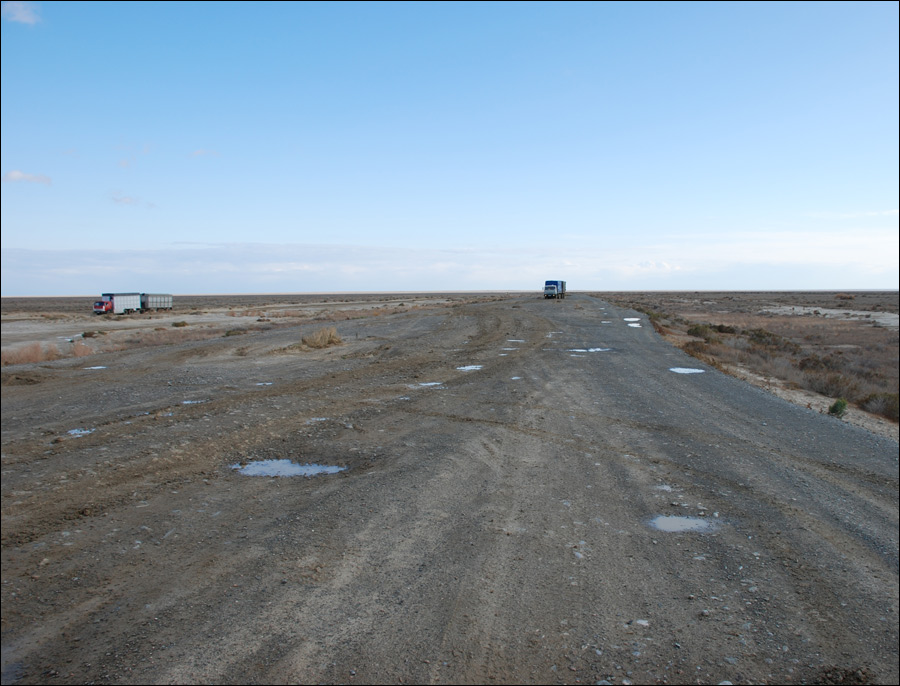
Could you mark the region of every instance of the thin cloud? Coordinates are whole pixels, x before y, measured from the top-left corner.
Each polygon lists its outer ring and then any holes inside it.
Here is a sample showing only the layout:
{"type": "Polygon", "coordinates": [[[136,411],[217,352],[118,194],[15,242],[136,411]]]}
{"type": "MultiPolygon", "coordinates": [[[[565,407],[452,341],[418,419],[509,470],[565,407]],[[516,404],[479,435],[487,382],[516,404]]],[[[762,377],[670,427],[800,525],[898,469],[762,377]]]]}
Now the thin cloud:
{"type": "Polygon", "coordinates": [[[3,2],[0,11],[2,18],[8,21],[33,25],[41,21],[36,4],[31,2],[12,1],[10,2],[3,2]]]}
{"type": "Polygon", "coordinates": [[[32,183],[38,183],[48,185],[52,184],[50,177],[40,174],[32,174],[23,172],[19,170],[11,170],[3,175],[2,180],[5,183],[15,183],[19,182],[32,183]]]}
{"type": "Polygon", "coordinates": [[[139,198],[126,195],[120,191],[116,191],[111,193],[110,197],[113,203],[126,206],[152,208],[156,207],[155,203],[147,202],[143,201],[139,198]]]}

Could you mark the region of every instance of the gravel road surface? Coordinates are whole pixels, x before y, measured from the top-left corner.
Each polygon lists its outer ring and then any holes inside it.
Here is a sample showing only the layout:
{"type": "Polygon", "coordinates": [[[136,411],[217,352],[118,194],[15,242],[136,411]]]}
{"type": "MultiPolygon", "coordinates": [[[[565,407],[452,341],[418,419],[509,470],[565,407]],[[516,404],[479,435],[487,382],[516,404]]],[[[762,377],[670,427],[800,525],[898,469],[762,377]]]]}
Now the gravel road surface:
{"type": "Polygon", "coordinates": [[[702,365],[662,341],[643,316],[579,294],[559,302],[523,297],[361,318],[336,324],[345,345],[313,352],[289,348],[299,335],[293,327],[4,369],[2,392],[2,593],[3,683],[723,683],[898,683],[898,443],[782,400],[702,365]],[[269,460],[342,468],[315,476],[251,476],[237,468],[269,460]]]}

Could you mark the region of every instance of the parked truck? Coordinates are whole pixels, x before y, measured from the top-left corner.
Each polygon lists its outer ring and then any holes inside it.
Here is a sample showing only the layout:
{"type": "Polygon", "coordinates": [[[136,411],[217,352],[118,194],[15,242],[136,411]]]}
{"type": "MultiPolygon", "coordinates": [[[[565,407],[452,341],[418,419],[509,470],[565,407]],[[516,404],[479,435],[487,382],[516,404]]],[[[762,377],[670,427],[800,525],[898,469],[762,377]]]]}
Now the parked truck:
{"type": "Polygon", "coordinates": [[[553,298],[558,299],[564,299],[566,294],[566,282],[561,280],[546,280],[544,288],[544,298],[547,299],[553,298]]]}
{"type": "Polygon", "coordinates": [[[141,293],[141,310],[145,312],[148,311],[171,310],[173,307],[173,296],[170,294],[148,293],[141,293]]]}
{"type": "Polygon", "coordinates": [[[94,302],[93,307],[94,314],[128,314],[136,312],[144,312],[152,310],[170,310],[173,306],[173,299],[171,294],[124,293],[103,293],[99,301],[94,302]]]}

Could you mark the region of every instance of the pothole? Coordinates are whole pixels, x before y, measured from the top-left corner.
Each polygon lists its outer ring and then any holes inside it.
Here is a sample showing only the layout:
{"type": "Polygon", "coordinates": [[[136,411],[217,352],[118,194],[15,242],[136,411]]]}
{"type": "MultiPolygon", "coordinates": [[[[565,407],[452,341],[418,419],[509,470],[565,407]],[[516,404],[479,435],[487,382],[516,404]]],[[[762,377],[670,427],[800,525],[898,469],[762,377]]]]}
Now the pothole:
{"type": "Polygon", "coordinates": [[[310,477],[322,474],[333,474],[346,470],[346,467],[327,465],[309,464],[301,465],[286,459],[271,459],[250,462],[244,466],[237,464],[232,466],[232,468],[247,476],[262,476],[277,477],[300,476],[310,477]]]}
{"type": "Polygon", "coordinates": [[[712,521],[701,518],[694,517],[674,516],[659,515],[650,521],[650,525],[654,528],[662,531],[675,533],[680,532],[698,532],[711,531],[717,527],[712,521]]]}

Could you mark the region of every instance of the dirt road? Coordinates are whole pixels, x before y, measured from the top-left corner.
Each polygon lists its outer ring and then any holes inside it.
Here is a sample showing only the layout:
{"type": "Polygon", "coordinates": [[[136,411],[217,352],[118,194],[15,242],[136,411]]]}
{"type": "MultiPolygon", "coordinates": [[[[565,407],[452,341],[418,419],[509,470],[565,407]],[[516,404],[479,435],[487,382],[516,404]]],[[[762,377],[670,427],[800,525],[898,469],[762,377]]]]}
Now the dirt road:
{"type": "Polygon", "coordinates": [[[579,294],[559,302],[523,297],[355,319],[337,325],[345,345],[320,351],[285,349],[299,337],[291,327],[220,338],[7,369],[2,389],[2,593],[3,683],[597,683],[896,683],[898,678],[898,444],[788,403],[711,369],[662,342],[642,316],[579,294]],[[235,466],[282,459],[345,469],[309,478],[248,476],[235,466]]]}

